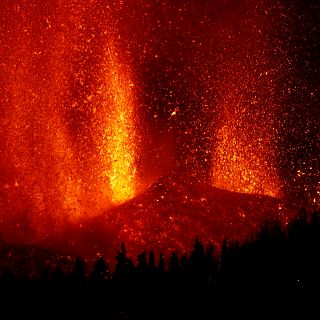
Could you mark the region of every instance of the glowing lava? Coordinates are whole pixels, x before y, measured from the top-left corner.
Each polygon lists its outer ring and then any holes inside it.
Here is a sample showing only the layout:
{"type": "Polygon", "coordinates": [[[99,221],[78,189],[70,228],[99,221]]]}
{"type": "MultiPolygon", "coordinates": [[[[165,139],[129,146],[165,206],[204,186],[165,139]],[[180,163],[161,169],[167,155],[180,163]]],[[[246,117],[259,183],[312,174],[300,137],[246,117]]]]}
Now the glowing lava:
{"type": "Polygon", "coordinates": [[[268,195],[274,197],[280,197],[280,189],[276,169],[270,159],[271,152],[266,148],[265,139],[268,134],[260,132],[266,128],[260,128],[254,122],[250,123],[239,121],[243,115],[243,110],[240,116],[240,110],[236,108],[231,116],[227,112],[222,127],[218,130],[217,139],[218,146],[214,154],[215,159],[212,176],[213,178],[213,185],[223,189],[242,193],[268,195]]]}
{"type": "Polygon", "coordinates": [[[137,113],[135,109],[136,98],[127,54],[120,39],[119,32],[115,31],[117,4],[108,6],[100,1],[63,1],[58,3],[42,2],[6,1],[1,9],[4,18],[0,35],[1,44],[5,50],[1,51],[1,85],[0,172],[1,176],[0,193],[1,230],[2,236],[17,239],[24,234],[31,239],[45,237],[48,233],[61,230],[65,223],[93,216],[114,204],[130,199],[136,194],[137,172],[135,165],[137,157],[137,136],[136,129],[137,113]]]}
{"type": "Polygon", "coordinates": [[[267,4],[262,4],[259,8],[249,1],[245,10],[237,22],[233,19],[227,23],[224,31],[221,36],[224,45],[222,50],[221,65],[217,67],[217,75],[215,86],[219,88],[217,99],[219,114],[217,125],[215,149],[213,153],[212,176],[213,185],[220,188],[241,193],[267,195],[275,197],[281,197],[280,182],[278,171],[276,151],[278,138],[278,115],[283,107],[279,98],[275,85],[280,67],[279,62],[275,57],[276,48],[271,40],[280,23],[277,17],[281,16],[281,8],[270,9],[267,4]],[[269,18],[272,12],[275,17],[269,18]],[[241,25],[241,31],[237,30],[241,25]]]}
{"type": "Polygon", "coordinates": [[[105,110],[105,128],[102,136],[101,149],[101,155],[106,168],[103,174],[109,178],[112,194],[112,201],[116,203],[122,202],[131,198],[135,195],[135,188],[136,170],[135,166],[136,154],[136,144],[137,138],[134,120],[135,113],[134,106],[134,99],[133,95],[134,85],[131,80],[125,65],[119,63],[117,55],[113,45],[110,45],[106,52],[107,65],[105,69],[106,77],[105,100],[103,106],[105,110]]]}

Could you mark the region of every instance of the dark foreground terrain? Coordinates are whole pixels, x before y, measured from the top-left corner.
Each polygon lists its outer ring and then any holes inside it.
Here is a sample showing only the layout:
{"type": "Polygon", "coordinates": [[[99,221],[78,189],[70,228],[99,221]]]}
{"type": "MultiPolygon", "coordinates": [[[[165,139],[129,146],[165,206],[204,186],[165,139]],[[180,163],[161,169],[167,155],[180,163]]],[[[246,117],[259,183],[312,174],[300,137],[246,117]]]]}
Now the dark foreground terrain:
{"type": "Polygon", "coordinates": [[[315,300],[319,297],[320,281],[320,221],[319,212],[308,213],[302,210],[288,225],[284,225],[278,220],[266,220],[250,241],[241,242],[224,240],[219,251],[213,245],[204,246],[198,238],[194,241],[194,246],[189,255],[179,255],[173,251],[170,256],[155,255],[153,251],[140,253],[136,261],[129,258],[124,243],[117,252],[115,266],[112,270],[101,255],[92,267],[79,257],[65,256],[52,251],[33,246],[15,246],[3,243],[1,248],[0,301],[2,312],[9,312],[12,317],[21,312],[25,315],[46,318],[50,316],[80,318],[88,313],[90,317],[97,316],[107,319],[209,319],[232,316],[252,316],[259,319],[261,315],[280,316],[283,311],[287,317],[292,312],[303,311],[305,315],[315,309],[317,313],[315,300]]]}

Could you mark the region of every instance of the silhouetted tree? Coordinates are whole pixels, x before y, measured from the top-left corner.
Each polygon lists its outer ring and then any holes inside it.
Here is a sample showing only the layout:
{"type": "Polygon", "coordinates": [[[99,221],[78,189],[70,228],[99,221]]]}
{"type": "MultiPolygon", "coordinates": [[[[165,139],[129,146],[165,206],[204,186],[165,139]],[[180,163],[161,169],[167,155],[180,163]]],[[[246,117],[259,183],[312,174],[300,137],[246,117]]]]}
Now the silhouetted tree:
{"type": "Polygon", "coordinates": [[[161,252],[159,256],[158,271],[162,273],[165,271],[165,265],[164,256],[161,252]]]}
{"type": "Polygon", "coordinates": [[[169,265],[169,271],[171,275],[177,275],[179,271],[179,260],[178,256],[176,252],[172,252],[171,256],[170,254],[169,265]]]}
{"type": "Polygon", "coordinates": [[[132,266],[131,260],[127,258],[126,253],[126,248],[124,243],[122,243],[121,246],[121,251],[117,251],[117,255],[116,257],[117,263],[115,269],[115,275],[118,276],[123,276],[129,273],[130,270],[132,266]]]}
{"type": "Polygon", "coordinates": [[[145,273],[147,269],[147,257],[146,252],[144,252],[138,255],[138,260],[137,271],[141,273],[145,273]]]}
{"type": "Polygon", "coordinates": [[[106,280],[110,278],[109,267],[106,263],[103,257],[99,257],[95,264],[91,275],[92,281],[97,282],[106,280]]]}
{"type": "Polygon", "coordinates": [[[154,272],[156,267],[155,264],[155,258],[154,253],[155,252],[151,251],[149,253],[148,265],[148,269],[150,272],[154,272]]]}
{"type": "Polygon", "coordinates": [[[85,264],[81,257],[77,257],[75,263],[73,271],[73,278],[78,281],[83,281],[85,277],[85,271],[86,273],[85,264]]]}
{"type": "Polygon", "coordinates": [[[214,260],[214,249],[213,245],[209,245],[206,249],[205,260],[206,270],[206,274],[208,278],[208,281],[211,282],[215,281],[215,277],[217,276],[218,267],[215,261],[214,260]]]}

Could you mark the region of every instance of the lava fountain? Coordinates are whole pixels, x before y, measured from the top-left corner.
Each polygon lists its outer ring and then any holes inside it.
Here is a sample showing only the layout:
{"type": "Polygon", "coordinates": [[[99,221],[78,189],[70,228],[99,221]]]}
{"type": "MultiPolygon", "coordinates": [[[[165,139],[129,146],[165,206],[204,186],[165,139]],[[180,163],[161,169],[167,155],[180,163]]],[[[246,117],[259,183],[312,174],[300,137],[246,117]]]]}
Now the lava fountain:
{"type": "Polygon", "coordinates": [[[105,170],[102,175],[108,177],[112,193],[112,202],[119,203],[132,198],[135,194],[135,182],[137,171],[135,166],[136,156],[136,145],[137,137],[134,119],[136,115],[134,108],[134,85],[129,76],[129,72],[124,64],[119,63],[118,59],[118,55],[114,48],[114,45],[110,45],[106,51],[106,65],[105,69],[106,75],[106,86],[104,90],[104,94],[105,100],[103,104],[105,123],[102,135],[101,148],[101,155],[105,170]],[[111,105],[111,110],[108,109],[111,105]]]}
{"type": "Polygon", "coordinates": [[[41,238],[54,231],[58,231],[67,222],[74,222],[97,214],[113,205],[132,198],[136,193],[137,171],[135,167],[138,137],[136,130],[137,113],[134,108],[135,102],[133,83],[127,54],[123,54],[114,17],[118,9],[116,4],[110,7],[98,0],[90,2],[75,0],[56,3],[35,1],[4,1],[2,9],[4,20],[1,26],[1,43],[4,50],[1,54],[1,119],[2,124],[0,142],[2,151],[0,156],[1,172],[0,208],[1,212],[1,230],[4,236],[16,240],[20,237],[41,238]]]}
{"type": "Polygon", "coordinates": [[[228,190],[242,193],[268,195],[274,197],[281,197],[280,182],[278,174],[277,157],[276,153],[278,140],[277,131],[279,127],[278,116],[283,108],[279,100],[276,88],[277,75],[280,65],[276,58],[276,48],[271,40],[278,26],[281,15],[281,6],[274,7],[261,3],[258,8],[254,2],[248,1],[241,11],[240,18],[224,21],[225,25],[221,29],[221,35],[223,46],[221,57],[221,62],[216,71],[218,75],[215,84],[219,89],[217,101],[220,117],[217,122],[216,145],[213,155],[212,181],[214,186],[228,190]]]}

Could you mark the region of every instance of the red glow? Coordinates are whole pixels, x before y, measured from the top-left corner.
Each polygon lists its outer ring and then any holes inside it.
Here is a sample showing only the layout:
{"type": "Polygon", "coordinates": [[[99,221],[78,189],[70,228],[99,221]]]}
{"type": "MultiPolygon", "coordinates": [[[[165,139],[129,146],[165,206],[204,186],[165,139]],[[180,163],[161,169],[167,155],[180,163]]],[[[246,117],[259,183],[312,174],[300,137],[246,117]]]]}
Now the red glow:
{"type": "Polygon", "coordinates": [[[300,115],[298,105],[290,102],[292,91],[310,106],[316,94],[292,76],[295,62],[287,48],[291,46],[290,37],[294,20],[282,1],[264,0],[202,2],[191,0],[175,3],[168,1],[129,1],[75,0],[45,1],[3,0],[1,5],[0,38],[1,48],[0,127],[0,236],[16,241],[41,241],[57,235],[75,237],[85,229],[92,234],[95,229],[101,243],[115,233],[113,242],[125,240],[134,247],[147,245],[170,248],[176,246],[183,250],[190,244],[196,233],[201,233],[209,241],[218,242],[225,236],[248,235],[264,218],[276,213],[280,205],[285,220],[291,211],[282,202],[292,185],[304,191],[309,201],[319,197],[315,187],[319,174],[315,141],[317,125],[313,125],[315,114],[300,115]],[[292,114],[299,114],[306,125],[302,130],[292,114]],[[87,227],[74,228],[81,223],[87,227]]]}

